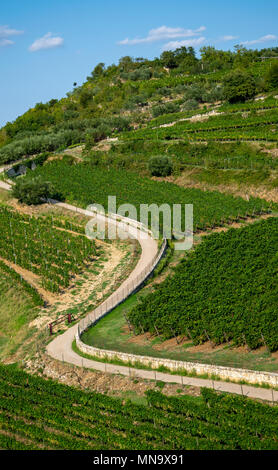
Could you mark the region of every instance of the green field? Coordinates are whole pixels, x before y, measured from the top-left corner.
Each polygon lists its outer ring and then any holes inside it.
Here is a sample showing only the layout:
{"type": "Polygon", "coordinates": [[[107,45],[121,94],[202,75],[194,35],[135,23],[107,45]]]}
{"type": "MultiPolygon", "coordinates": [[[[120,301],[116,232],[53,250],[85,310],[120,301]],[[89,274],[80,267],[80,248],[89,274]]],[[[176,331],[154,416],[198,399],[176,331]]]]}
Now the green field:
{"type": "MultiPolygon", "coordinates": [[[[133,204],[139,212],[140,204],[156,204],[160,205],[164,203],[173,204],[194,204],[194,227],[203,229],[216,225],[220,225],[225,221],[235,221],[240,216],[254,215],[270,209],[271,205],[264,200],[252,198],[248,201],[235,197],[217,192],[203,191],[193,188],[183,188],[171,183],[153,181],[147,178],[140,177],[134,173],[123,170],[106,170],[85,164],[72,165],[66,160],[62,161],[54,161],[34,170],[35,175],[41,175],[45,179],[51,181],[64,197],[70,202],[78,204],[84,207],[93,203],[99,203],[107,210],[108,195],[117,196],[117,206],[126,203],[133,204]]],[[[185,215],[182,210],[183,221],[185,215]]]]}

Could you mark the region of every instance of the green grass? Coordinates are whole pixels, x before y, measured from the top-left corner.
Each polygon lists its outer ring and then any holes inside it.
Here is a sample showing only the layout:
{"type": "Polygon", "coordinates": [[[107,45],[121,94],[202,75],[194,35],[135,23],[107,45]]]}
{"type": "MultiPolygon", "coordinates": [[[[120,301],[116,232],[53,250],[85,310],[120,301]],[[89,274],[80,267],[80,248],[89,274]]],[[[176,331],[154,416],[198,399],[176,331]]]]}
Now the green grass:
{"type": "Polygon", "coordinates": [[[33,329],[29,328],[28,325],[31,321],[35,319],[38,313],[38,309],[35,306],[30,295],[24,289],[21,284],[17,282],[7,273],[0,270],[0,289],[1,293],[0,312],[0,358],[6,357],[10,354],[14,353],[17,349],[32,333],[33,329]]]}
{"type": "Polygon", "coordinates": [[[3,203],[4,203],[10,200],[12,197],[10,192],[6,190],[0,188],[0,202],[3,203]]]}
{"type": "Polygon", "coordinates": [[[129,390],[127,391],[123,391],[119,394],[117,394],[117,398],[118,398],[125,401],[124,402],[130,401],[135,404],[145,406],[147,406],[147,400],[146,396],[142,396],[135,392],[136,391],[129,390]]]}

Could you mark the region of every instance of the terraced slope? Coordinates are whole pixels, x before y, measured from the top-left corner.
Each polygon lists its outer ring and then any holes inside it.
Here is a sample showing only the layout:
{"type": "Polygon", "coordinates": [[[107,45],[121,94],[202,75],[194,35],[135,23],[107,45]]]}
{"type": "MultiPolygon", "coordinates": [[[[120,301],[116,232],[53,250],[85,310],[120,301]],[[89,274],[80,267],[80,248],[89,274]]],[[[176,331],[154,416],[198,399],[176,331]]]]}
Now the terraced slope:
{"type": "Polygon", "coordinates": [[[187,450],[194,449],[278,449],[277,434],[277,408],[253,402],[247,398],[221,395],[203,389],[201,398],[184,397],[174,398],[164,396],[158,392],[147,391],[147,406],[140,406],[99,394],[84,392],[67,386],[26,374],[13,368],[0,366],[0,448],[17,450],[54,449],[86,450],[99,449],[103,450],[138,449],[150,450],[175,449],[187,450]]]}
{"type": "MultiPolygon", "coordinates": [[[[191,188],[183,188],[171,183],[153,181],[149,179],[124,170],[107,169],[92,167],[88,164],[72,165],[66,160],[49,162],[42,167],[37,168],[34,173],[53,183],[56,189],[60,191],[69,202],[78,204],[84,207],[93,203],[101,204],[107,211],[109,194],[117,197],[117,206],[127,203],[132,204],[136,207],[139,219],[140,204],[169,204],[172,208],[172,204],[194,204],[194,229],[202,229],[219,225],[226,221],[238,220],[240,216],[255,215],[269,210],[270,204],[263,200],[256,198],[250,198],[249,201],[217,192],[207,191],[191,188]]],[[[182,211],[182,228],[184,221],[184,211],[182,211]]]]}

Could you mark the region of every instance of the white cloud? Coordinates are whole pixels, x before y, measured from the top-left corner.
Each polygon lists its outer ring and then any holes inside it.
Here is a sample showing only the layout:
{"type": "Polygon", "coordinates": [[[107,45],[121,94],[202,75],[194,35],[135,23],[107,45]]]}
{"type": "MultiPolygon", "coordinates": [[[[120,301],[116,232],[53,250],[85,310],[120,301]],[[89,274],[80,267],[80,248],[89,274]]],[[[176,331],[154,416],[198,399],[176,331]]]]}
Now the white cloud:
{"type": "Polygon", "coordinates": [[[32,45],[29,47],[29,51],[34,52],[44,49],[47,49],[54,48],[62,46],[64,42],[64,38],[57,36],[55,36],[50,32],[48,33],[42,37],[34,41],[32,45]]]}
{"type": "Polygon", "coordinates": [[[253,40],[246,41],[241,43],[241,44],[246,45],[250,45],[262,43],[271,41],[276,40],[278,39],[278,37],[275,35],[269,34],[260,38],[253,40]]]}
{"type": "Polygon", "coordinates": [[[167,39],[173,39],[178,38],[195,36],[199,34],[207,28],[203,26],[195,30],[181,28],[177,27],[178,28],[173,28],[165,26],[160,27],[155,29],[150,30],[148,34],[145,38],[139,38],[131,39],[127,38],[117,43],[123,45],[132,45],[144,43],[150,43],[167,39]]]}
{"type": "Polygon", "coordinates": [[[14,43],[14,41],[7,39],[0,39],[0,47],[4,47],[6,46],[13,45],[14,43]]]}
{"type": "Polygon", "coordinates": [[[225,41],[229,41],[233,40],[238,39],[238,36],[228,35],[221,37],[221,40],[225,41]]]}
{"type": "Polygon", "coordinates": [[[7,46],[15,44],[13,43],[15,42],[10,39],[8,39],[9,37],[16,36],[24,33],[21,31],[15,29],[11,29],[9,26],[5,25],[0,25],[0,47],[4,47],[7,46]]]}
{"type": "Polygon", "coordinates": [[[162,49],[165,51],[166,50],[173,50],[182,47],[195,47],[200,45],[207,39],[204,37],[200,37],[198,38],[193,38],[185,40],[177,41],[171,41],[164,45],[162,49]]]}
{"type": "Polygon", "coordinates": [[[23,31],[20,31],[15,29],[11,29],[9,26],[5,25],[0,25],[0,37],[1,39],[4,38],[17,35],[23,34],[23,31]]]}

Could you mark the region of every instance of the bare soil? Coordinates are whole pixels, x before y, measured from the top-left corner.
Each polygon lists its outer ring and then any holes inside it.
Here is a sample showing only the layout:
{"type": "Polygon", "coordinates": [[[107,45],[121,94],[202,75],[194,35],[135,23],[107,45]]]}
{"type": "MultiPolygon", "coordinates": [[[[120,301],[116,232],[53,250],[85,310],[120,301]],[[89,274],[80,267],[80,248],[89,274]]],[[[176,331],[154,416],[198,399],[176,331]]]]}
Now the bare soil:
{"type": "MultiPolygon", "coordinates": [[[[126,377],[119,375],[114,375],[72,366],[55,360],[46,355],[37,355],[35,359],[27,362],[26,367],[27,371],[33,374],[58,380],[59,382],[86,390],[102,393],[108,393],[109,395],[122,397],[125,392],[133,392],[140,396],[144,396],[145,392],[150,389],[160,389],[155,381],[126,377]]],[[[163,388],[163,393],[167,395],[175,395],[180,392],[187,395],[200,396],[200,388],[191,386],[183,386],[179,384],[165,384],[163,388]]]]}

